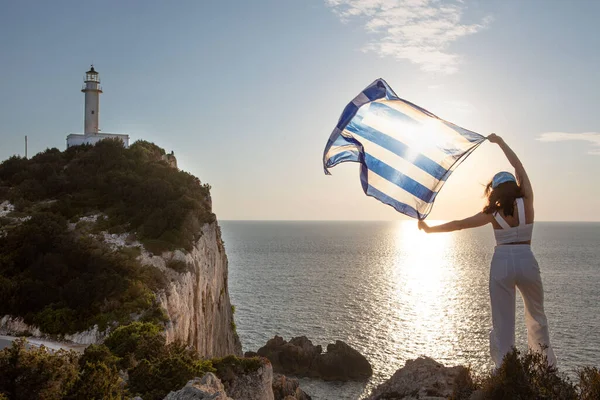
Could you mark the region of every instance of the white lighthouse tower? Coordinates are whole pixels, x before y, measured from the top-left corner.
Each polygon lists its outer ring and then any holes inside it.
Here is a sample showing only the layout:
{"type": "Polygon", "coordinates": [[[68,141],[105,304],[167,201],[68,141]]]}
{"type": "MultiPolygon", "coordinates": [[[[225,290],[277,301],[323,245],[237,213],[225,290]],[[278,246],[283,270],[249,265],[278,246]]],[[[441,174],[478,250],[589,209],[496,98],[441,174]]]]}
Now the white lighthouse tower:
{"type": "Polygon", "coordinates": [[[99,95],[103,92],[100,83],[99,74],[92,65],[89,71],[85,73],[84,85],[81,91],[85,94],[84,117],[84,134],[71,134],[67,136],[67,147],[75,146],[85,144],[94,144],[101,140],[109,138],[115,138],[120,140],[124,143],[125,147],[129,147],[129,135],[123,134],[100,133],[99,124],[99,95]]]}
{"type": "Polygon", "coordinates": [[[86,72],[84,85],[81,91],[85,94],[84,135],[99,134],[99,96],[102,92],[102,88],[100,86],[100,82],[99,75],[92,65],[90,70],[86,72]]]}

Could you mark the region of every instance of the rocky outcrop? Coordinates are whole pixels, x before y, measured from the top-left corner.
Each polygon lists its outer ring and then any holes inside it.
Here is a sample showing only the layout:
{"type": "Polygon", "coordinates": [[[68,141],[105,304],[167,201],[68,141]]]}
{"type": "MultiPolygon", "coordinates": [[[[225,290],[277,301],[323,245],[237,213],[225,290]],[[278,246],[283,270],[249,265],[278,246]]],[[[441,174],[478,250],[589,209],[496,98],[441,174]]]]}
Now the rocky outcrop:
{"type": "Polygon", "coordinates": [[[188,382],[186,386],[180,390],[172,392],[163,400],[198,400],[202,399],[229,400],[312,400],[309,396],[300,389],[298,380],[278,374],[274,376],[270,362],[265,359],[261,359],[259,367],[244,371],[243,363],[229,364],[225,367],[221,365],[217,367],[219,377],[209,372],[202,378],[196,378],[188,382]]]}
{"type": "Polygon", "coordinates": [[[457,379],[460,374],[466,373],[466,368],[462,366],[446,367],[432,359],[427,357],[421,357],[415,360],[411,360],[407,361],[404,367],[399,369],[390,379],[374,389],[367,400],[402,400],[417,399],[440,400],[449,398],[453,393],[457,379]]]}
{"type": "Polygon", "coordinates": [[[169,281],[167,289],[157,294],[158,301],[166,313],[169,320],[166,330],[167,342],[180,341],[194,347],[202,357],[220,357],[230,354],[242,356],[241,344],[236,332],[228,289],[228,263],[217,223],[202,225],[200,237],[190,252],[177,251],[164,253],[160,256],[153,256],[145,251],[140,258],[142,263],[159,269],[165,273],[169,281]],[[186,266],[186,270],[177,271],[170,267],[175,263],[186,266]]]}
{"type": "Polygon", "coordinates": [[[274,400],[272,385],[273,381],[273,368],[268,360],[263,359],[262,365],[257,369],[246,371],[240,371],[230,370],[226,372],[219,371],[221,378],[224,383],[225,389],[228,395],[234,400],[274,400]]]}
{"type": "Polygon", "coordinates": [[[334,380],[338,381],[349,380],[366,380],[373,374],[372,367],[366,358],[357,351],[342,341],[337,340],[334,344],[327,345],[327,352],[318,356],[315,361],[314,369],[317,371],[318,376],[325,380],[334,380]]]}
{"type": "Polygon", "coordinates": [[[274,400],[311,400],[310,396],[300,389],[298,379],[287,377],[281,374],[274,374],[273,379],[273,385],[272,385],[274,396],[274,400]]]}
{"type": "Polygon", "coordinates": [[[178,391],[169,393],[164,400],[232,400],[225,392],[224,386],[218,378],[212,373],[206,373],[203,378],[196,378],[188,382],[185,387],[178,391]]]}
{"type": "Polygon", "coordinates": [[[273,365],[273,369],[276,373],[280,373],[304,377],[320,378],[324,380],[334,380],[343,381],[368,379],[372,374],[371,366],[365,357],[342,341],[338,341],[334,344],[328,344],[327,353],[322,353],[322,347],[313,345],[311,341],[304,336],[294,338],[287,342],[277,335],[273,338],[269,340],[265,346],[258,350],[256,354],[268,358],[273,365]]]}
{"type": "MultiPolygon", "coordinates": [[[[305,336],[293,338],[288,343],[281,336],[276,336],[272,339],[270,339],[264,347],[260,348],[256,354],[269,359],[273,366],[273,370],[278,373],[300,376],[306,376],[310,375],[312,362],[316,357],[322,353],[322,347],[313,345],[305,336]]],[[[254,353],[247,353],[247,356],[254,353]]]]}
{"type": "MultiPolygon", "coordinates": [[[[235,400],[275,400],[273,392],[273,374],[272,367],[269,361],[263,358],[245,359],[237,359],[232,356],[217,360],[214,365],[217,371],[216,375],[208,372],[202,379],[196,378],[188,383],[185,387],[178,391],[170,393],[164,400],[191,400],[202,399],[235,400]]],[[[307,400],[303,398],[298,400],[307,400]]]]}
{"type": "Polygon", "coordinates": [[[23,335],[28,337],[53,340],[58,342],[62,342],[69,344],[87,345],[97,343],[103,340],[106,334],[107,333],[99,331],[98,326],[96,325],[85,331],[79,332],[73,334],[59,335],[46,335],[42,333],[38,327],[26,324],[22,318],[5,315],[0,320],[0,335],[19,336],[23,335]]]}

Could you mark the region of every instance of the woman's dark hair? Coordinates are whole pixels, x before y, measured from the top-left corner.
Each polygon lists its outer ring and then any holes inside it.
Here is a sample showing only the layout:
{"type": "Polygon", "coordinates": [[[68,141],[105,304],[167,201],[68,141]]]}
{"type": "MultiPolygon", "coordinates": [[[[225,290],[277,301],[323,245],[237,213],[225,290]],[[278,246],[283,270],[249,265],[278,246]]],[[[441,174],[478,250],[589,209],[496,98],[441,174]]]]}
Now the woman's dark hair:
{"type": "Polygon", "coordinates": [[[488,204],[484,207],[483,212],[487,214],[492,214],[500,210],[507,216],[513,216],[514,210],[514,205],[516,198],[523,197],[520,186],[515,181],[511,181],[500,184],[494,190],[492,187],[492,181],[486,186],[485,193],[488,199],[488,204]]]}

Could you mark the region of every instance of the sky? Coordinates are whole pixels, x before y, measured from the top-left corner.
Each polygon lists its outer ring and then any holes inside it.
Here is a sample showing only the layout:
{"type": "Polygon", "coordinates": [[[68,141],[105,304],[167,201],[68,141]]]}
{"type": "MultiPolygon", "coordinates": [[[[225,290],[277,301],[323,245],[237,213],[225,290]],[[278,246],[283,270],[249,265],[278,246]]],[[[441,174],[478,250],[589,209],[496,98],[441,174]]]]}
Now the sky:
{"type": "MultiPolygon", "coordinates": [[[[100,128],[105,132],[130,134],[132,140],[145,139],[176,153],[180,167],[212,186],[214,210],[220,220],[398,220],[407,218],[362,192],[358,163],[344,163],[332,169],[332,176],[323,175],[322,152],[344,106],[376,78],[384,78],[398,95],[454,123],[485,135],[496,132],[516,151],[528,171],[535,193],[536,220],[554,221],[600,221],[600,89],[600,27],[600,1],[420,0],[372,0],[140,1],[0,1],[0,161],[24,151],[24,135],[28,136],[30,155],[51,147],[66,148],[66,135],[83,131],[83,77],[92,62],[100,75],[104,92],[100,99],[100,128]]],[[[497,146],[485,142],[454,172],[437,198],[429,219],[451,220],[470,216],[484,207],[483,187],[497,171],[511,168],[497,146]]]]}

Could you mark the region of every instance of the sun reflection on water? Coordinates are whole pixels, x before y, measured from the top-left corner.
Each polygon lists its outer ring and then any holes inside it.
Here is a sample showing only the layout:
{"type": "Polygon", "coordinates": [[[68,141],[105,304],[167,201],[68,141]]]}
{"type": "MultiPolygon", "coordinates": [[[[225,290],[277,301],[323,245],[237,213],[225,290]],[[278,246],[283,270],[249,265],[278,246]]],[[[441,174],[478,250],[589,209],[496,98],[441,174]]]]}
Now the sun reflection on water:
{"type": "Polygon", "coordinates": [[[453,234],[441,234],[429,235],[415,229],[414,221],[398,223],[395,245],[396,257],[393,272],[393,279],[395,286],[395,297],[398,326],[394,329],[395,341],[399,346],[397,351],[404,353],[404,359],[425,355],[439,359],[450,353],[455,336],[452,325],[447,320],[455,305],[452,301],[449,289],[455,286],[456,277],[451,256],[455,238],[453,234]]]}

